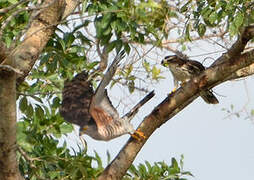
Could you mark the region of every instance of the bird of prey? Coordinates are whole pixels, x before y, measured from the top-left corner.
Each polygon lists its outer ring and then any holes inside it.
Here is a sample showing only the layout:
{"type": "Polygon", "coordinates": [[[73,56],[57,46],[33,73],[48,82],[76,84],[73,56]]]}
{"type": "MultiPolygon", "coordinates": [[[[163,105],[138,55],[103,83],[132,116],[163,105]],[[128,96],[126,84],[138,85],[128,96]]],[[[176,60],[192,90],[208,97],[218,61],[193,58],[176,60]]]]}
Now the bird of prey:
{"type": "MultiPolygon", "coordinates": [[[[198,75],[204,71],[206,69],[205,68],[200,62],[191,60],[187,60],[186,58],[182,58],[176,55],[172,55],[174,56],[167,56],[162,60],[161,64],[164,66],[169,68],[174,78],[174,86],[175,86],[174,90],[179,87],[179,82],[184,83],[188,81],[193,77],[198,75]]],[[[211,90],[200,91],[200,95],[206,103],[211,104],[216,104],[220,102],[218,100],[212,92],[211,90]]]]}
{"type": "Polygon", "coordinates": [[[88,73],[84,71],[76,75],[71,81],[65,82],[62,95],[63,100],[60,109],[60,113],[64,118],[67,122],[73,123],[80,126],[80,134],[86,134],[93,138],[97,140],[102,140],[107,141],[127,133],[131,134],[135,138],[139,140],[145,138],[144,134],[139,130],[135,131],[131,123],[130,122],[138,111],[141,106],[151,99],[154,95],[153,91],[147,95],[123,117],[119,117],[117,110],[113,106],[107,94],[106,87],[112,79],[113,75],[114,75],[120,61],[124,57],[124,53],[122,50],[115,58],[111,65],[108,69],[95,92],[93,90],[90,80],[88,80],[88,73]]]}

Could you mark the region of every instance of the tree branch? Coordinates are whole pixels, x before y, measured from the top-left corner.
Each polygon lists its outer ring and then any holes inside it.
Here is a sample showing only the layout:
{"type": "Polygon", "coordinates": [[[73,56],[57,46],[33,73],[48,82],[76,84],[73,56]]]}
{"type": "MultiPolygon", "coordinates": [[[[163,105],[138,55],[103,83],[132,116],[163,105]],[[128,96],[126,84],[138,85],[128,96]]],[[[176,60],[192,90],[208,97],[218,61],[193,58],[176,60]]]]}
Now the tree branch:
{"type": "Polygon", "coordinates": [[[246,26],[248,27],[244,27],[241,34],[239,35],[237,40],[230,49],[214,62],[211,66],[215,66],[216,65],[224,62],[225,61],[229,60],[233,57],[240,55],[243,51],[246,45],[249,41],[250,40],[254,37],[254,26],[246,26]]]}
{"type": "Polygon", "coordinates": [[[30,27],[27,31],[23,42],[11,52],[9,56],[1,63],[7,65],[16,66],[16,69],[19,69],[22,73],[22,75],[17,77],[17,84],[22,83],[32,68],[37,59],[42,51],[46,45],[52,34],[54,33],[56,26],[63,16],[65,17],[71,13],[75,8],[79,1],[73,0],[67,0],[68,6],[67,8],[64,0],[54,0],[54,3],[50,0],[45,0],[42,6],[46,6],[49,4],[51,5],[47,8],[42,10],[33,20],[30,27]]]}
{"type": "Polygon", "coordinates": [[[1,40],[0,43],[0,65],[8,55],[9,54],[9,50],[1,40]]]}
{"type": "MultiPolygon", "coordinates": [[[[250,64],[254,63],[254,50],[240,55],[249,40],[253,37],[253,32],[252,34],[253,27],[249,27],[251,28],[246,28],[236,42],[228,52],[224,54],[217,60],[215,64],[206,70],[201,74],[191,80],[185,84],[174,93],[172,93],[159,104],[143,121],[138,128],[144,133],[147,138],[149,138],[155,130],[170,119],[198,97],[200,90],[211,88],[225,81],[230,75],[238,70],[250,65],[250,64]]],[[[108,179],[121,179],[124,175],[145,143],[147,139],[141,141],[137,141],[131,138],[129,140],[117,156],[107,167],[104,171],[99,177],[99,180],[108,179]]]]}
{"type": "Polygon", "coordinates": [[[17,148],[16,139],[16,82],[21,83],[28,74],[51,36],[54,32],[56,24],[60,21],[65,10],[65,0],[45,0],[42,6],[51,5],[47,8],[42,10],[33,20],[30,27],[27,32],[22,43],[9,53],[5,52],[6,48],[0,42],[0,46],[5,48],[0,50],[0,168],[0,179],[7,180],[19,180],[24,179],[19,175],[18,164],[16,157],[16,152],[17,148]]]}
{"type": "Polygon", "coordinates": [[[0,167],[1,165],[0,172],[0,179],[7,180],[18,179],[24,179],[19,175],[18,164],[16,158],[16,95],[15,97],[16,91],[16,77],[15,73],[12,68],[9,68],[9,66],[1,66],[0,69],[0,167]]]}

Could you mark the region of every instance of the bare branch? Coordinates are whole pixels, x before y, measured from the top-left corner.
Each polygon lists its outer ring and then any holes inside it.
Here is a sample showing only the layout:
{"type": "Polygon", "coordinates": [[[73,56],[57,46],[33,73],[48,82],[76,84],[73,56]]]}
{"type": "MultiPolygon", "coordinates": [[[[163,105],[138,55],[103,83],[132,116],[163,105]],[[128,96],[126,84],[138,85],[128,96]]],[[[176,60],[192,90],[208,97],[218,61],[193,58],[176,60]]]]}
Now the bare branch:
{"type": "Polygon", "coordinates": [[[99,43],[100,45],[100,40],[97,39],[96,42],[96,48],[97,52],[100,57],[100,68],[99,66],[100,71],[104,71],[106,69],[108,62],[108,54],[106,50],[106,46],[104,46],[102,53],[100,47],[99,43]]]}

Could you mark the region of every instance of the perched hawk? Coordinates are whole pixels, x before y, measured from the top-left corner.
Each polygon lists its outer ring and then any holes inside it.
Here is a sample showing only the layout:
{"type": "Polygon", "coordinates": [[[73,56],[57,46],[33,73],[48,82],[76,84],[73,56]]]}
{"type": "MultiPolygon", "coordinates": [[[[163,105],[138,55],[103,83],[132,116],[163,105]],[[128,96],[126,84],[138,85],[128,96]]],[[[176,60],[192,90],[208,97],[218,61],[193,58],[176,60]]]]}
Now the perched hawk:
{"type": "MultiPolygon", "coordinates": [[[[167,56],[162,60],[161,64],[164,66],[169,68],[173,75],[174,79],[174,83],[175,89],[178,88],[179,82],[179,81],[183,83],[188,81],[194,76],[198,75],[205,70],[205,68],[201,63],[197,61],[189,60],[182,58],[181,58],[176,55],[172,55],[174,56],[167,56]]],[[[209,90],[205,90],[205,91],[200,92],[200,96],[204,99],[205,102],[211,104],[215,104],[219,103],[219,102],[213,93],[209,90]]]]}
{"type": "Polygon", "coordinates": [[[88,74],[84,71],[78,74],[70,81],[65,83],[62,96],[63,96],[62,107],[61,105],[60,112],[61,116],[63,116],[66,121],[76,124],[80,126],[81,134],[86,134],[97,140],[102,140],[106,141],[122,135],[128,133],[133,135],[133,137],[137,137],[144,138],[141,131],[135,131],[131,123],[130,122],[135,115],[138,111],[141,106],[151,99],[154,95],[153,91],[146,96],[124,116],[120,118],[117,110],[113,106],[107,94],[107,90],[105,88],[109,83],[114,75],[120,61],[124,56],[124,52],[120,52],[116,57],[107,71],[95,92],[93,91],[91,83],[88,79],[88,74]]]}

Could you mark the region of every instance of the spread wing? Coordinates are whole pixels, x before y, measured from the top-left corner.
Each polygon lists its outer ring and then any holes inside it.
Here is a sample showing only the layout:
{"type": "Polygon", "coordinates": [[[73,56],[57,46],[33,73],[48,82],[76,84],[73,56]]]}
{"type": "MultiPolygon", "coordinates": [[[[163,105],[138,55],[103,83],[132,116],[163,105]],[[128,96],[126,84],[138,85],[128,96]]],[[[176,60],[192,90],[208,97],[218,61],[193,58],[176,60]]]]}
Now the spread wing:
{"type": "Polygon", "coordinates": [[[115,120],[119,119],[119,115],[117,111],[113,106],[107,94],[107,90],[105,88],[109,83],[114,75],[118,66],[119,61],[124,58],[124,51],[121,51],[115,58],[111,65],[108,69],[102,80],[99,85],[93,97],[91,102],[89,111],[96,123],[98,128],[102,126],[106,126],[114,120],[115,120]]]}
{"type": "Polygon", "coordinates": [[[88,74],[84,71],[78,74],[70,81],[65,82],[62,94],[62,98],[63,98],[61,107],[60,108],[60,115],[67,121],[78,125],[82,127],[86,125],[92,121],[91,116],[89,112],[89,105],[94,93],[93,92],[92,86],[90,81],[87,81],[88,77],[88,74]]]}

